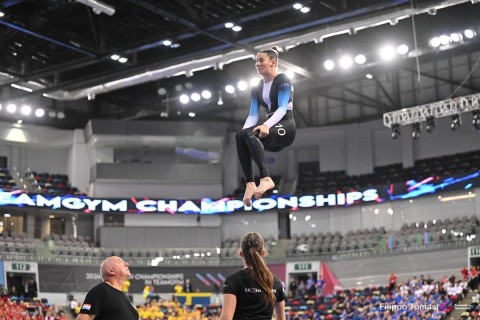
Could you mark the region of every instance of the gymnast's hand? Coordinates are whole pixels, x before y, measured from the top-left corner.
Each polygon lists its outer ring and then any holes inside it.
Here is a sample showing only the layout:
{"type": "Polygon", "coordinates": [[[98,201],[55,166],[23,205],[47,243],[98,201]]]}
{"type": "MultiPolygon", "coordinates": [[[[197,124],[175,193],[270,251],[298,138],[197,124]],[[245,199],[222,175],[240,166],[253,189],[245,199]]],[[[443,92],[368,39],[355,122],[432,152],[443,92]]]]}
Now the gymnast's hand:
{"type": "Polygon", "coordinates": [[[267,125],[263,124],[259,126],[258,126],[253,129],[253,132],[258,131],[258,133],[257,135],[259,139],[261,139],[269,135],[269,127],[267,125]]]}

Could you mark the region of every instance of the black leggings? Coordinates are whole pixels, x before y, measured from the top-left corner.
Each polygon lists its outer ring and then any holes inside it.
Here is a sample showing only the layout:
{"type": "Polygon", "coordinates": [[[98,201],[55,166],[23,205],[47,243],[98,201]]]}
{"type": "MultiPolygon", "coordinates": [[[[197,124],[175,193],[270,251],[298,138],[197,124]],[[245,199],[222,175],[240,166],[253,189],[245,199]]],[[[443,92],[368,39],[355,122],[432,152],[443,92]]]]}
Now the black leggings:
{"type": "Polygon", "coordinates": [[[237,152],[242,171],[246,182],[254,182],[254,174],[252,164],[252,158],[256,165],[258,166],[261,178],[269,177],[270,175],[264,151],[277,152],[292,144],[295,138],[296,131],[296,127],[292,112],[290,109],[282,119],[282,120],[269,130],[269,135],[261,139],[257,138],[258,131],[254,132],[252,130],[258,125],[248,128],[242,129],[236,133],[236,142],[237,152]]]}

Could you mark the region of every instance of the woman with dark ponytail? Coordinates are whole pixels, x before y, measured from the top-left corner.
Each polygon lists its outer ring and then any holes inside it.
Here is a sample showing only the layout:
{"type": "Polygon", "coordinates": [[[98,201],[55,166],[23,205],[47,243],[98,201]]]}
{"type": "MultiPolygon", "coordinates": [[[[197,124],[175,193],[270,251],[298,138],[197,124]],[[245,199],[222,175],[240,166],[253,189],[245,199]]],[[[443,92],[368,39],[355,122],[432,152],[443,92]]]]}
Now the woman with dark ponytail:
{"type": "Polygon", "coordinates": [[[224,284],[223,290],[224,298],[220,320],[271,320],[274,313],[276,320],[285,320],[285,294],[283,286],[281,282],[268,268],[263,258],[266,254],[263,238],[257,233],[252,232],[245,235],[242,240],[239,254],[243,259],[244,269],[237,272],[227,277],[224,284]]]}

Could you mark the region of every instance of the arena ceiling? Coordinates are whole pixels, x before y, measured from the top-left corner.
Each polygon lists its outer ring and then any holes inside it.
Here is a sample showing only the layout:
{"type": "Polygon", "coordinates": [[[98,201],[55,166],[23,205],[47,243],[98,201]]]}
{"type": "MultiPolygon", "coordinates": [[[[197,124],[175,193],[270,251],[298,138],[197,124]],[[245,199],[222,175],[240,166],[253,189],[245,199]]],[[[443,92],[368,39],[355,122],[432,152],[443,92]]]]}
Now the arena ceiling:
{"type": "MultiPolygon", "coordinates": [[[[434,48],[428,46],[429,39],[436,35],[463,32],[467,27],[479,34],[480,5],[477,0],[306,0],[297,2],[310,9],[306,14],[292,7],[297,1],[276,0],[101,0],[0,0],[0,120],[12,122],[22,118],[24,122],[67,128],[83,128],[89,119],[136,119],[170,121],[188,120],[225,121],[236,127],[242,123],[247,113],[249,97],[248,90],[230,95],[224,91],[224,85],[255,76],[253,53],[278,44],[282,49],[280,66],[294,72],[295,94],[300,97],[303,105],[297,109],[297,125],[304,127],[350,123],[382,118],[382,113],[411,106],[412,101],[401,100],[402,84],[399,73],[408,73],[413,78],[421,76],[456,88],[469,72],[457,72],[453,62],[448,73],[440,75],[435,71],[421,72],[418,66],[443,59],[450,61],[460,56],[465,57],[461,65],[471,71],[476,68],[475,59],[468,54],[480,51],[480,39],[463,37],[461,41],[434,48]],[[350,52],[363,52],[367,57],[366,63],[351,70],[327,72],[323,64],[326,59],[335,59],[350,52]],[[407,43],[410,51],[399,63],[387,64],[374,57],[373,52],[381,43],[407,43]],[[179,96],[184,93],[200,92],[206,89],[212,91],[212,97],[184,105],[179,102],[179,96]],[[22,105],[45,109],[46,115],[42,118],[20,114],[22,105]],[[365,74],[374,74],[372,95],[358,88],[367,85],[365,74]],[[225,27],[226,21],[242,28],[237,32],[225,27]],[[18,109],[13,113],[7,111],[7,105],[14,103],[18,109]],[[348,112],[351,105],[357,106],[357,112],[348,112]],[[388,87],[381,77],[393,82],[388,87]],[[220,95],[224,104],[218,105],[220,95]],[[195,118],[189,116],[193,111],[195,118]]],[[[444,99],[441,92],[416,102],[429,102],[444,99]]],[[[472,80],[463,83],[468,92],[479,92],[472,80]]]]}

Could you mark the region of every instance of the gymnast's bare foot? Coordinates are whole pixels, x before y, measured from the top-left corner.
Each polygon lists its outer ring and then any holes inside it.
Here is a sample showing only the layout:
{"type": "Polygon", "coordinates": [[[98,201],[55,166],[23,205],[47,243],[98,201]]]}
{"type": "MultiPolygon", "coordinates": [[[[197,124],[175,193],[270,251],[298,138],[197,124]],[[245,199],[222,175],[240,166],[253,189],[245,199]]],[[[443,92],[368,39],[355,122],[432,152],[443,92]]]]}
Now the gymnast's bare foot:
{"type": "Polygon", "coordinates": [[[259,185],[256,189],[254,193],[254,196],[256,200],[260,199],[263,194],[267,191],[274,188],[275,187],[275,183],[273,181],[270,177],[265,177],[260,180],[260,184],[259,185]]]}
{"type": "Polygon", "coordinates": [[[256,186],[255,182],[249,182],[246,184],[246,188],[245,193],[243,199],[244,204],[248,207],[252,206],[251,205],[251,199],[257,187],[256,186]]]}

